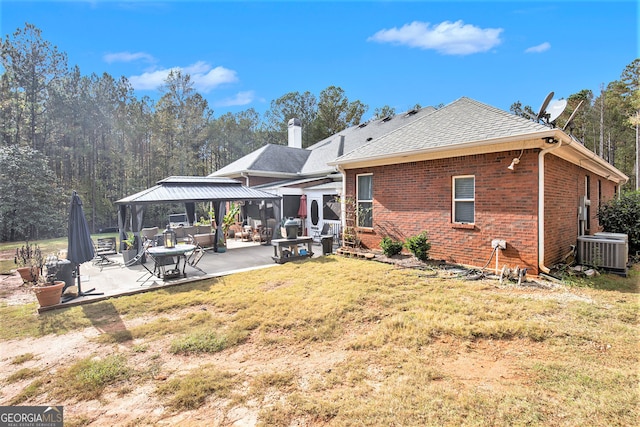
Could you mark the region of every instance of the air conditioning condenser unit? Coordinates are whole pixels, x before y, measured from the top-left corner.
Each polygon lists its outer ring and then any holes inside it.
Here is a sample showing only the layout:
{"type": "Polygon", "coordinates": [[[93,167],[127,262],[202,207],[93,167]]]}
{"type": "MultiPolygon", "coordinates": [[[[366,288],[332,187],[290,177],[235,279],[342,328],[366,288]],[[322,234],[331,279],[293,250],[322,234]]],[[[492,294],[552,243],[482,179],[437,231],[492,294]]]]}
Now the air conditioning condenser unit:
{"type": "Polygon", "coordinates": [[[605,269],[620,275],[627,276],[628,252],[628,244],[626,240],[617,236],[597,236],[586,235],[578,237],[578,262],[581,264],[605,269]]]}

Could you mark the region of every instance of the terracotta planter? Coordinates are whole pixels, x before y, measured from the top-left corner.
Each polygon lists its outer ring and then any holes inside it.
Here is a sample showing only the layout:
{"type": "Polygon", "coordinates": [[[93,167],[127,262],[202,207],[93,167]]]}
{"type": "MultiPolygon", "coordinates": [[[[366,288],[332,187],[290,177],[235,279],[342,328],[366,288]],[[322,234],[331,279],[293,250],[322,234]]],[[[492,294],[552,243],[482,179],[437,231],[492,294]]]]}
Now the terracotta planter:
{"type": "Polygon", "coordinates": [[[19,267],[21,268],[17,268],[17,270],[24,282],[34,283],[38,280],[40,272],[38,268],[30,267],[19,267]]]}
{"type": "Polygon", "coordinates": [[[34,286],[33,289],[36,296],[41,307],[44,307],[59,304],[61,300],[62,291],[65,284],[65,281],[55,281],[53,285],[43,286],[34,286]]]}

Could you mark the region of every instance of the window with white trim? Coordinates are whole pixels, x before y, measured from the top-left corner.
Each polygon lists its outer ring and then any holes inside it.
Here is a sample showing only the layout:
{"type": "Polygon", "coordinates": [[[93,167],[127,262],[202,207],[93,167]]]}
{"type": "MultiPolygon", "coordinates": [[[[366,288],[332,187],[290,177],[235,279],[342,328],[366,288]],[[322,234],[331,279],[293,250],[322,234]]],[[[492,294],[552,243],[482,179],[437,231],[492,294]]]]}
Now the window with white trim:
{"type": "Polygon", "coordinates": [[[458,176],[453,178],[453,215],[452,215],[454,223],[467,223],[471,224],[475,222],[475,176],[458,176]]]}
{"type": "Polygon", "coordinates": [[[372,218],[373,197],[372,180],[373,174],[363,174],[361,175],[357,175],[357,223],[358,227],[364,227],[369,228],[373,227],[372,218]]]}

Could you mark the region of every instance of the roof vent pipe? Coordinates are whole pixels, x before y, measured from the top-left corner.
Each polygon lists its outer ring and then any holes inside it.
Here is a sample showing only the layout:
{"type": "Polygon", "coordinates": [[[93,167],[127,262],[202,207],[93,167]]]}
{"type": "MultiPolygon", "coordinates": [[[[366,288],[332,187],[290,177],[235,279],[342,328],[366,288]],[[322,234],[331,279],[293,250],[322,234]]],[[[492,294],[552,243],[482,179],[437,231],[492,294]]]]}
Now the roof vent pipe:
{"type": "Polygon", "coordinates": [[[295,148],[302,148],[302,122],[296,118],[291,118],[288,123],[288,146],[295,148]]]}

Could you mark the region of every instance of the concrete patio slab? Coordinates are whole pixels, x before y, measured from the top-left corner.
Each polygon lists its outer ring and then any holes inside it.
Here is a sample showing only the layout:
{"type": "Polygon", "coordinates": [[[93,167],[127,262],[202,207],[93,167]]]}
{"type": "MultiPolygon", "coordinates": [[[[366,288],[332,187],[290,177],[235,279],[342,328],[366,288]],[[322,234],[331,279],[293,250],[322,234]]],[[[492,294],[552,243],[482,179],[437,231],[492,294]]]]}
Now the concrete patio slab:
{"type": "MultiPolygon", "coordinates": [[[[219,253],[207,250],[197,265],[198,269],[187,264],[185,270],[186,277],[166,280],[153,276],[141,265],[126,267],[120,254],[108,256],[114,263],[110,265],[101,266],[88,262],[80,265],[80,275],[81,291],[89,295],[74,298],[66,302],[52,306],[40,307],[37,312],[46,311],[99,301],[119,296],[129,295],[192,282],[210,278],[219,277],[239,272],[265,268],[277,267],[281,265],[274,262],[273,258],[274,252],[273,246],[259,243],[230,240],[227,243],[227,252],[219,253]]],[[[322,247],[316,243],[313,247],[313,257],[322,256],[322,247]]],[[[153,263],[147,259],[146,266],[153,271],[153,263]]]]}

